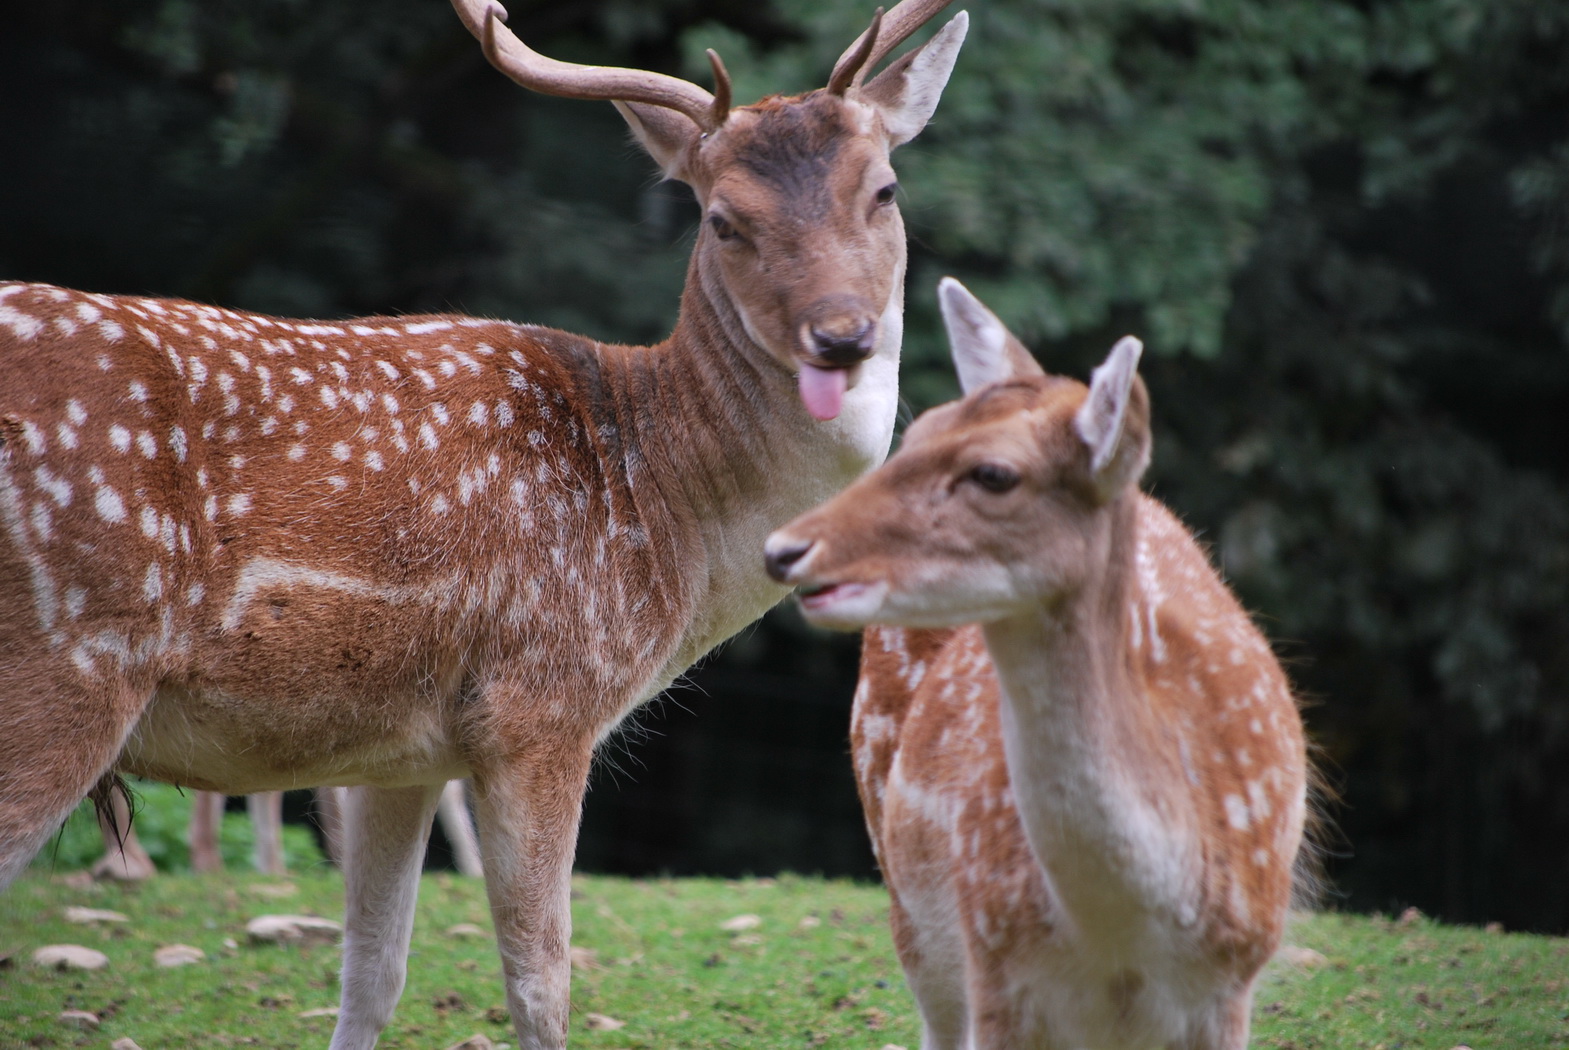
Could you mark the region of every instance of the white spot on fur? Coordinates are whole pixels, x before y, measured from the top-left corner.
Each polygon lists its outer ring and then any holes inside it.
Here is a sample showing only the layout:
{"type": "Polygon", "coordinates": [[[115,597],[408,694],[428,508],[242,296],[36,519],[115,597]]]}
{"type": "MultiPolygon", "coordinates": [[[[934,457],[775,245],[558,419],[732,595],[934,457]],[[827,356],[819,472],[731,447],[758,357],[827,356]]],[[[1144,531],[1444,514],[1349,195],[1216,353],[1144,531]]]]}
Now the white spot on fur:
{"type": "Polygon", "coordinates": [[[1222,798],[1229,824],[1238,831],[1245,831],[1250,826],[1250,816],[1247,804],[1238,794],[1228,794],[1222,798]]]}
{"type": "Polygon", "coordinates": [[[157,602],[163,595],[163,581],[160,566],[155,562],[149,565],[143,583],[142,591],[144,599],[149,602],[157,602]]]}
{"type": "Polygon", "coordinates": [[[108,486],[100,486],[95,492],[94,501],[96,511],[103,520],[110,523],[118,523],[125,520],[126,512],[123,501],[116,490],[108,486]]]}

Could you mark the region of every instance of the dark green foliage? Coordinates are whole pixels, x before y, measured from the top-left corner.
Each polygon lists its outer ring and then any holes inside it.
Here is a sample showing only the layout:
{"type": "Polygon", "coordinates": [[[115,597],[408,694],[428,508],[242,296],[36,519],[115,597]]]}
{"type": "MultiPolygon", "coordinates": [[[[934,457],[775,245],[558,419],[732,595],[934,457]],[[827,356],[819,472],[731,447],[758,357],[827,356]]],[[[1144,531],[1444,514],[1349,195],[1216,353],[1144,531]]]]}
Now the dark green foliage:
{"type": "MultiPolygon", "coordinates": [[[[1152,487],[1199,529],[1290,660],[1344,803],[1338,883],[1357,907],[1413,902],[1448,918],[1565,930],[1569,922],[1569,443],[1569,6],[1530,0],[1328,0],[993,0],[972,6],[973,31],[932,128],[897,156],[912,247],[905,391],[916,409],[954,393],[931,289],[943,272],[965,279],[1056,369],[1081,375],[1125,331],[1142,335],[1159,428],[1152,487]]],[[[604,339],[657,340],[673,323],[694,209],[683,189],[658,185],[609,106],[531,96],[492,71],[441,0],[154,2],[27,7],[0,37],[0,273],[106,290],[186,295],[257,309],[318,315],[453,308],[569,327],[604,339]]],[[[702,47],[718,46],[735,76],[737,100],[816,87],[871,10],[844,0],[514,3],[512,25],[548,55],[659,68],[708,83],[702,47]]],[[[745,703],[744,674],[796,675],[802,690],[848,704],[847,642],[815,640],[776,617],[719,660],[716,702],[745,703]]],[[[617,790],[601,787],[590,806],[588,854],[616,865],[615,842],[600,835],[617,790]]],[[[702,765],[703,737],[631,745],[632,756],[702,765]]],[[[667,801],[693,827],[718,805],[681,789],[667,801]]],[[[639,851],[637,867],[713,870],[705,855],[653,857],[639,851]]],[[[815,763],[844,763],[842,736],[826,741],[815,763]]],[[[634,768],[626,792],[674,778],[634,768]]],[[[778,863],[839,870],[806,852],[778,863]]]]}

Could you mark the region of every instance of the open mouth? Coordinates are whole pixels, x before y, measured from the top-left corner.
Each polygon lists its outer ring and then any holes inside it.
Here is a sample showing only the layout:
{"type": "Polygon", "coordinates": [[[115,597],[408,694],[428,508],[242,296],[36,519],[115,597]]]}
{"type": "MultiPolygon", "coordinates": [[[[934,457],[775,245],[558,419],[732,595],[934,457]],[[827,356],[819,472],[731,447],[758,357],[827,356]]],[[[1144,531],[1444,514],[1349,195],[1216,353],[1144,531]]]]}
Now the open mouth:
{"type": "Polygon", "coordinates": [[[862,626],[881,604],[887,585],[879,583],[840,582],[801,587],[797,591],[802,610],[808,620],[827,626],[862,626]]]}

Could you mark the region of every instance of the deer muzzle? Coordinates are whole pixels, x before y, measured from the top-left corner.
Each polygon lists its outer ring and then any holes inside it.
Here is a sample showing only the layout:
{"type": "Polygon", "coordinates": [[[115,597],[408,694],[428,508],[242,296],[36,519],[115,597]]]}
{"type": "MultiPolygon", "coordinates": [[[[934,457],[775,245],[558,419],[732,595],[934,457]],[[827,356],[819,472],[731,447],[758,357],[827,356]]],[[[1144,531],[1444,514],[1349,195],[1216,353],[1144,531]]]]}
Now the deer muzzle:
{"type": "Polygon", "coordinates": [[[812,416],[821,421],[831,420],[839,415],[850,378],[849,370],[869,358],[875,350],[877,334],[877,314],[858,296],[832,296],[819,301],[808,313],[799,333],[803,357],[800,374],[800,391],[803,402],[812,416]]]}

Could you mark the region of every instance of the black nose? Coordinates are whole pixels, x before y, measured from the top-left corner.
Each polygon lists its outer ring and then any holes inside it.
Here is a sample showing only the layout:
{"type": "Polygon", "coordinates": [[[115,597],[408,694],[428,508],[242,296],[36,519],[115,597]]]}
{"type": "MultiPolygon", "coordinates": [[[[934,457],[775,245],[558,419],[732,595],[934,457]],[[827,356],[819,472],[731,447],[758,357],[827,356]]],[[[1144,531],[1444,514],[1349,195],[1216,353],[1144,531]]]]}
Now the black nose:
{"type": "Polygon", "coordinates": [[[869,357],[873,349],[876,325],[873,319],[847,319],[842,321],[810,325],[810,333],[814,352],[824,365],[844,367],[855,364],[869,357]]]}
{"type": "Polygon", "coordinates": [[[775,546],[771,545],[765,548],[765,567],[770,577],[780,583],[788,582],[787,578],[790,570],[808,551],[813,545],[811,541],[800,541],[775,546]]]}

